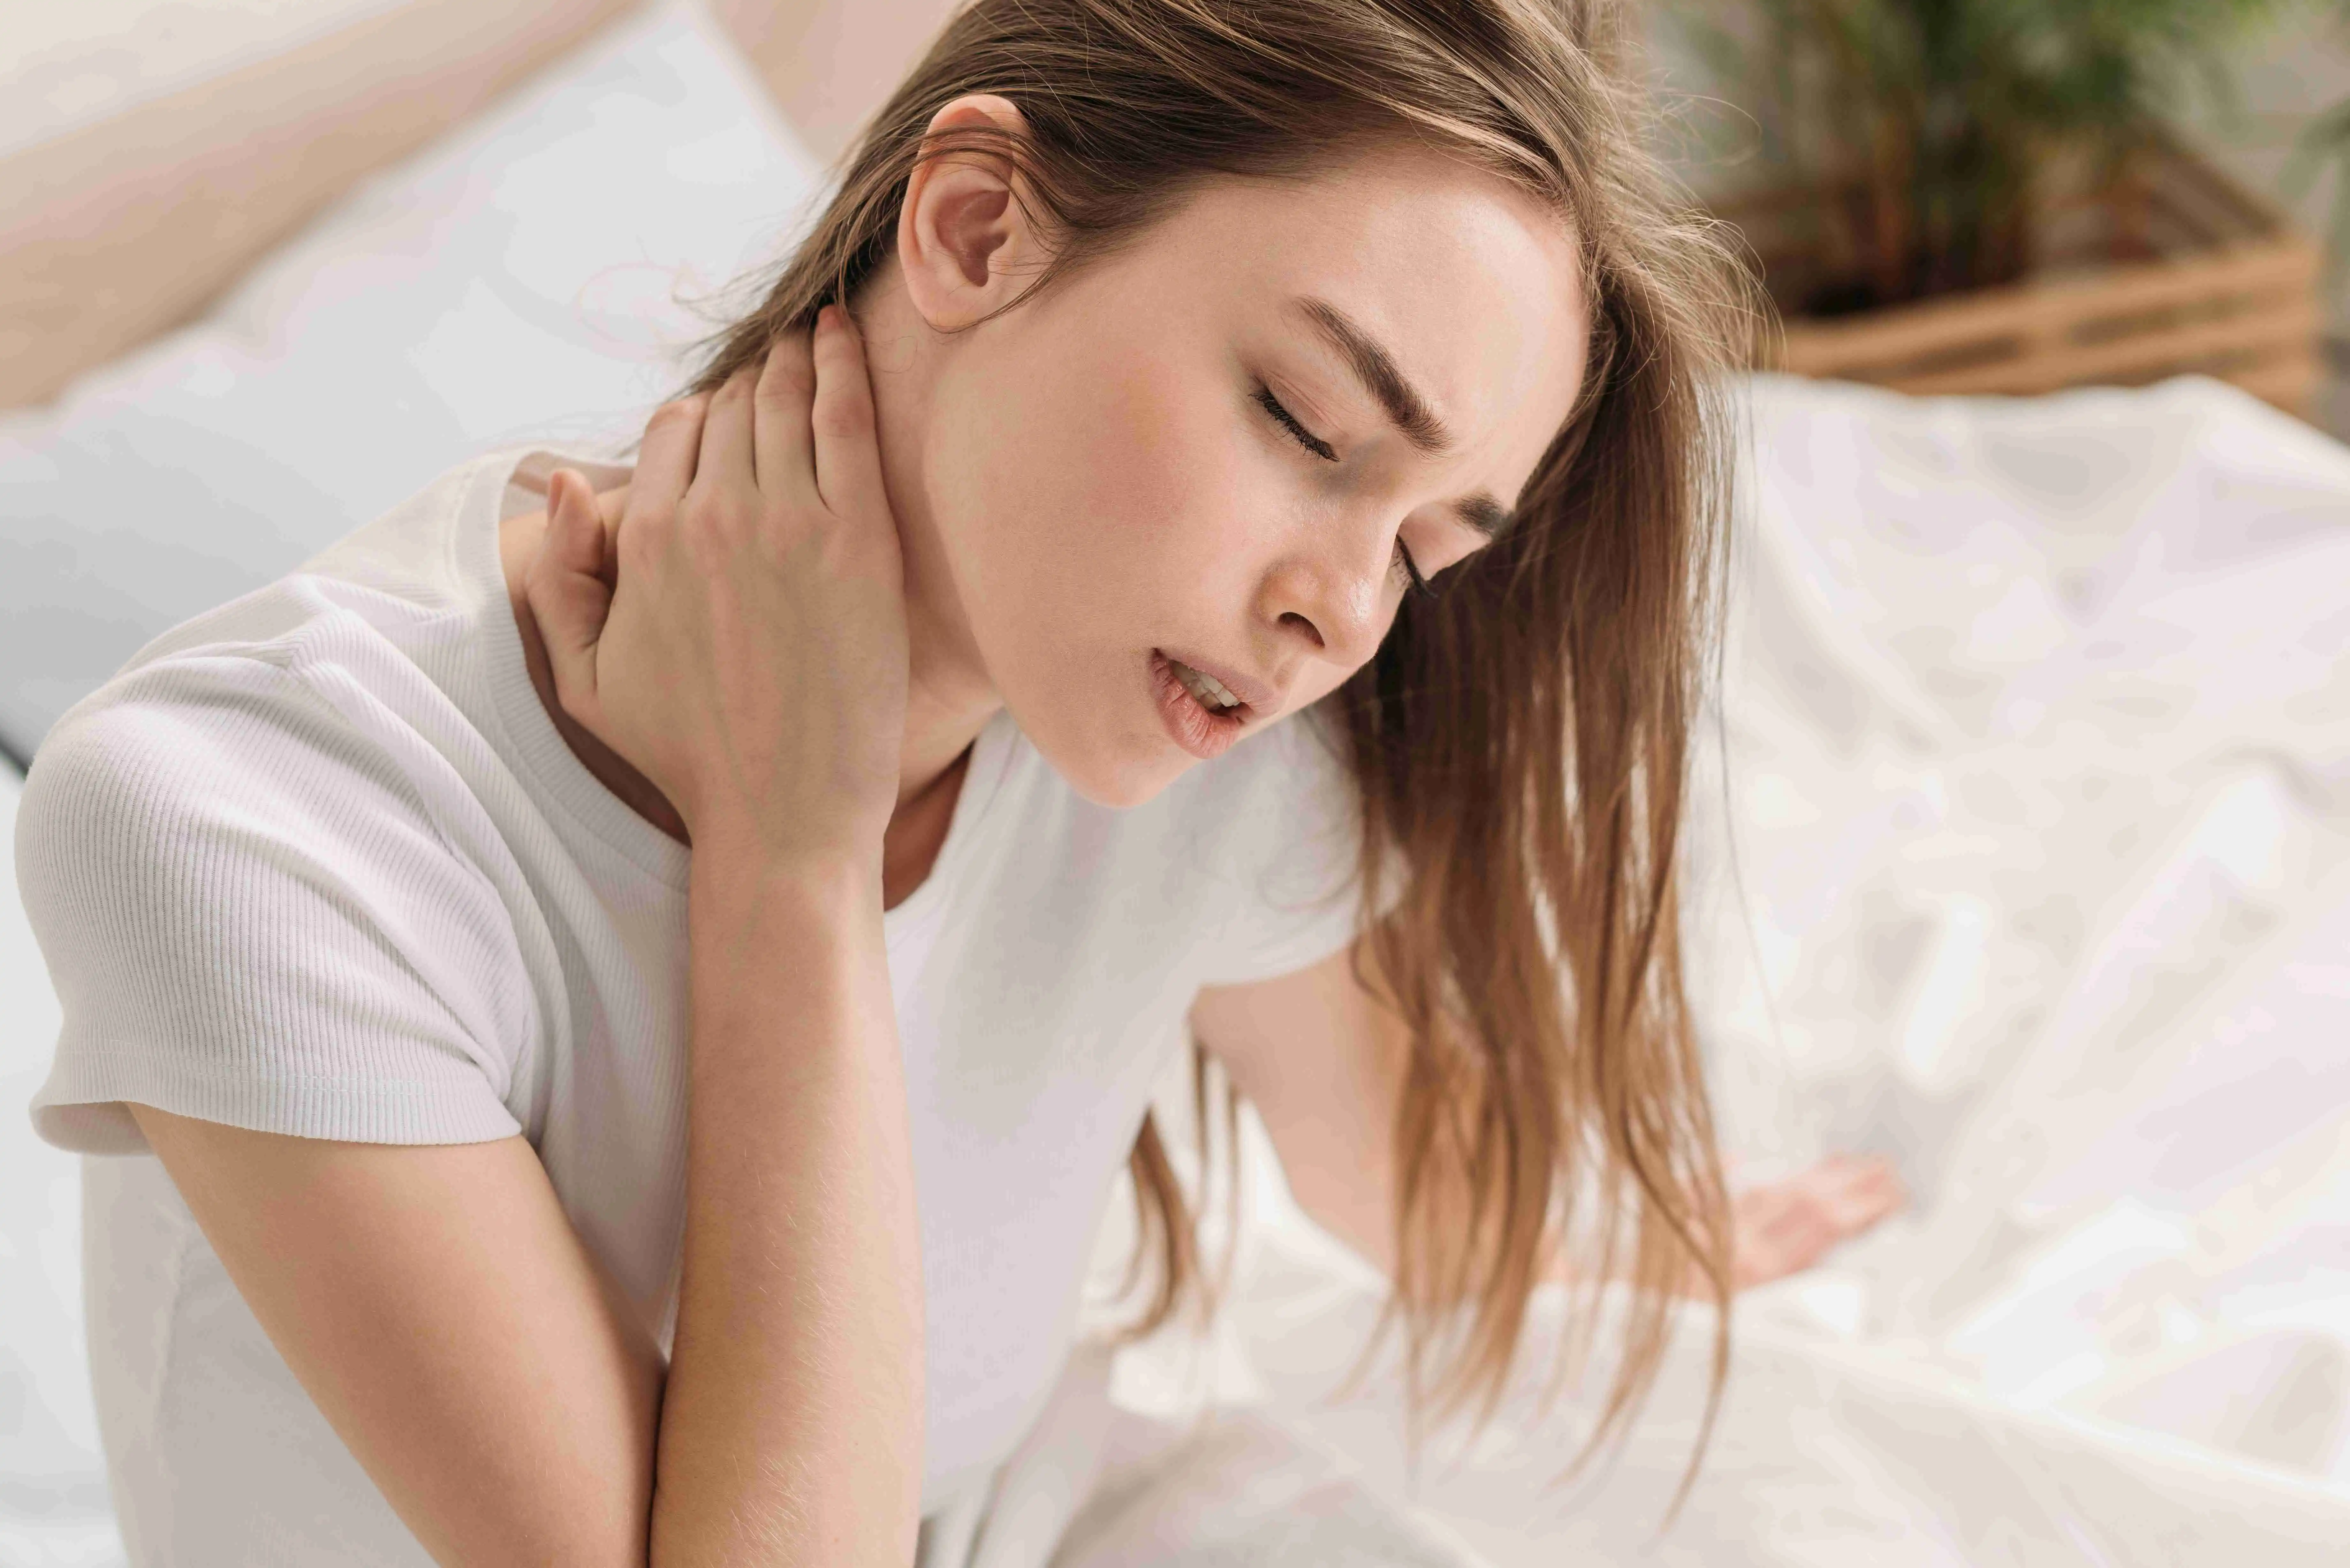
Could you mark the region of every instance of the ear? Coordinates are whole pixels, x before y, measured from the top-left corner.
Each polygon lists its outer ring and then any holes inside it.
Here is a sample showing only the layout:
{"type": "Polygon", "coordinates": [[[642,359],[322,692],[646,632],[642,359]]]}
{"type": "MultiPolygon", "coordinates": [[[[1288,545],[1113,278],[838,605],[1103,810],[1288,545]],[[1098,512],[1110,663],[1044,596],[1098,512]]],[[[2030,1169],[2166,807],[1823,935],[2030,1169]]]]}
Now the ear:
{"type": "MultiPolygon", "coordinates": [[[[972,150],[930,157],[919,162],[910,178],[899,224],[898,254],[905,287],[915,308],[932,327],[948,332],[967,327],[1017,297],[1047,258],[1014,192],[1015,173],[1011,159],[991,150],[972,150]]],[[[926,130],[926,140],[956,131],[991,130],[1025,137],[1025,119],[1011,101],[994,95],[972,94],[957,98],[937,111],[926,130]]]]}

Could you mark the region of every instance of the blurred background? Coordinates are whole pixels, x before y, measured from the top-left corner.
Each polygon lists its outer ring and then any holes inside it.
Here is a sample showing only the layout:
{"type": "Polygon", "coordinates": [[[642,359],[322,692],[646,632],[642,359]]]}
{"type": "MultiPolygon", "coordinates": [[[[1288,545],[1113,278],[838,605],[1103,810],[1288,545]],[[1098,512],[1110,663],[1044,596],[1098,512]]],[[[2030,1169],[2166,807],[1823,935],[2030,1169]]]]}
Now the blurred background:
{"type": "Polygon", "coordinates": [[[2187,369],[2220,375],[2341,435],[2350,337],[2350,6],[2319,0],[1655,0],[1645,10],[1658,81],[1680,108],[1671,151],[1694,188],[1750,235],[1790,326],[1784,368],[1893,385],[1914,393],[2035,393],[2074,384],[2138,384],[2187,369]]]}
{"type": "MultiPolygon", "coordinates": [[[[2099,236],[2097,262],[2178,259],[2279,237],[2331,252],[2313,290],[2309,389],[2280,398],[2339,436],[2350,428],[2350,9],[2336,0],[2148,0],[2021,5],[2006,0],[1923,6],[1911,0],[1653,0],[1639,10],[1657,82],[1680,104],[1671,153],[1696,191],[1749,226],[1781,275],[1789,311],[1862,312],[1917,297],[2085,270],[2083,234],[2045,233],[2021,243],[2001,210],[2024,202],[2015,175],[2038,175],[2041,202],[2079,197],[2075,156],[2113,151],[2146,119],[2174,136],[2183,152],[2131,170],[2139,214],[2129,234],[2099,236]],[[1811,200],[1790,223],[1789,190],[1812,195],[1859,171],[1906,182],[1914,202],[1819,227],[1831,201],[1811,200]],[[2213,214],[2207,197],[2199,225],[2164,227],[2165,197],[2212,175],[2255,210],[2213,214]],[[1853,288],[1868,273],[1877,285],[1902,238],[1930,254],[1901,286],[1853,288]],[[2007,134],[1971,140],[1952,118],[2007,134]]],[[[0,0],[0,191],[34,199],[57,196],[61,171],[120,159],[127,121],[175,98],[259,86],[260,100],[239,109],[255,134],[294,130],[295,68],[268,69],[273,57],[326,57],[372,34],[426,62],[474,53],[473,79],[439,85],[403,117],[343,133],[349,146],[303,160],[305,176],[254,209],[207,213],[208,238],[182,285],[57,338],[54,313],[36,348],[12,338],[0,408],[42,400],[98,347],[120,347],[172,322],[224,283],[234,260],[315,210],[349,169],[391,156],[627,7],[619,0],[459,6],[416,0],[0,0]]],[[[716,0],[713,7],[813,153],[827,160],[924,42],[946,9],[942,0],[872,0],[861,5],[716,0]]],[[[1918,342],[1912,330],[1907,358],[1942,373],[1933,390],[2034,390],[2053,377],[2129,379],[2160,367],[2143,353],[2015,369],[1994,389],[1966,384],[1964,343],[1918,342]]],[[[1872,361],[1870,344],[1806,345],[1794,368],[1847,373],[1872,361]]],[[[59,303],[17,278],[0,306],[55,312],[59,303]]],[[[2170,310],[2175,328],[2199,317],[2192,285],[2170,310]]],[[[2273,297],[2257,317],[2272,335],[2292,332],[2273,297]]],[[[364,98],[387,75],[379,69],[343,83],[364,98]]],[[[82,234],[77,259],[85,265],[101,237],[82,234]]],[[[2298,386],[2290,369],[2269,384],[2298,386]]]]}
{"type": "MultiPolygon", "coordinates": [[[[1588,1429],[1577,1395],[1549,1416],[1521,1397],[1453,1463],[1410,1469],[1393,1367],[1328,1400],[1377,1315],[1382,1282],[1297,1210],[1253,1116],[1244,1116],[1239,1272],[1205,1357],[1166,1337],[1120,1354],[1114,1393],[1127,1410],[1176,1416],[1211,1397],[1280,1423],[1248,1496],[1183,1492],[1225,1524],[1348,1472],[1440,1524],[1464,1563],[2278,1564],[2350,1562],[2350,19],[2335,0],[1659,0],[1638,11],[1649,71],[1671,103],[1662,151],[1752,249],[1785,317],[1747,379],[1730,658],[1700,749],[1685,884],[1691,979],[1733,1181],[1764,1179],[1840,1149],[1892,1156],[1918,1202],[1817,1269],[1742,1296],[1732,1387],[1702,1476],[1672,1534],[1656,1538],[1702,1409],[1709,1323],[1690,1320],[1630,1449],[1592,1485],[1547,1489],[1588,1429]]],[[[159,632],[284,574],[455,463],[494,446],[627,439],[677,383],[691,344],[743,306],[826,189],[827,166],[943,19],[934,0],[0,0],[0,1568],[122,1563],[89,1394],[79,1280],[80,1165],[34,1140],[22,1110],[46,1075],[59,1014],[13,885],[15,802],[48,726],[159,632]]],[[[1188,1085],[1179,1072],[1156,1107],[1191,1180],[1188,1085]]],[[[1101,1238],[1113,1282],[1134,1239],[1121,1195],[1101,1238]]],[[[1544,1293],[1529,1342],[1555,1342],[1565,1303],[1544,1293]]]]}

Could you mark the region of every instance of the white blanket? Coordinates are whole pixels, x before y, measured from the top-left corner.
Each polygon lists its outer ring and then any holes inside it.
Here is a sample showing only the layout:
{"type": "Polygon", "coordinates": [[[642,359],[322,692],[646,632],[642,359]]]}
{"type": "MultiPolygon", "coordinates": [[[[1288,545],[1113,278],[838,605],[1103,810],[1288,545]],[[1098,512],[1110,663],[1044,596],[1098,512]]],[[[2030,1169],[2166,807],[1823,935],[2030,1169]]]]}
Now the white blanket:
{"type": "MultiPolygon", "coordinates": [[[[1901,1161],[1919,1204],[1818,1269],[1741,1298],[1739,1350],[1722,1423],[1682,1518],[1659,1537],[1700,1410],[1709,1320],[1690,1314],[1649,1415],[1615,1468],[1545,1496],[1586,1429],[1571,1394],[1547,1420],[1532,1405],[1549,1359],[1533,1360],[1501,1422],[1467,1453],[1434,1444],[1416,1490],[1407,1474],[1399,1379],[1388,1370],[1326,1408],[1376,1314],[1381,1282],[1295,1210],[1254,1127],[1239,1296],[1205,1369],[1222,1398],[1345,1458],[1373,1493],[1449,1530],[1492,1563],[2310,1563],[2350,1561],[2350,450],[2214,380],[2015,400],[1930,400],[1766,377],[1755,384],[1753,458],[1725,689],[1730,811],[1702,810],[1690,857],[1702,938],[1691,964],[1738,1179],[1766,1177],[1840,1148],[1880,1149],[1901,1161]]],[[[1120,1402],[1170,1418],[1198,1403],[1178,1340],[1166,1335],[1119,1363],[1120,1402]]],[[[1555,1345],[1562,1302],[1544,1295],[1528,1339],[1555,1345]]],[[[1721,800],[1723,753],[1709,750],[1700,799],[1721,800]]]]}
{"type": "MultiPolygon", "coordinates": [[[[1616,1465],[1548,1492],[1585,1431],[1573,1391],[1547,1418],[1534,1408],[1544,1357],[1473,1449],[1440,1433],[1411,1477],[1392,1368],[1328,1403],[1378,1307],[1378,1278],[1297,1213],[1252,1121],[1239,1280],[1196,1386],[1179,1335],[1078,1360],[998,1494],[932,1561],[1002,1568],[1107,1568],[1128,1563],[1804,1563],[2310,1564],[2350,1560],[2350,450],[2211,380],[2021,401],[1936,400],[1766,378],[1756,384],[1754,462],[1725,699],[1730,812],[1700,811],[1690,849],[1699,995],[1729,1139],[1746,1179],[1843,1147],[1879,1148],[1901,1160],[1920,1206],[1811,1272],[1742,1298],[1737,1368],[1705,1468],[1678,1523],[1659,1536],[1700,1407],[1708,1323],[1690,1314],[1648,1416],[1616,1465]],[[1223,1407],[1202,1437],[1180,1425],[1211,1392],[1223,1407]]],[[[73,1163],[34,1143],[20,1110],[0,1127],[0,1563],[116,1562],[81,1366],[73,1163]]],[[[0,899],[0,1088],[21,1108],[45,1065],[57,1015],[13,898],[0,899]]],[[[1120,1198],[1103,1237],[1106,1262],[1124,1263],[1128,1205],[1120,1198]]],[[[1543,1295],[1529,1340],[1555,1340],[1560,1300],[1543,1295]]],[[[1719,800],[1723,755],[1709,753],[1700,798],[1719,800]]]]}

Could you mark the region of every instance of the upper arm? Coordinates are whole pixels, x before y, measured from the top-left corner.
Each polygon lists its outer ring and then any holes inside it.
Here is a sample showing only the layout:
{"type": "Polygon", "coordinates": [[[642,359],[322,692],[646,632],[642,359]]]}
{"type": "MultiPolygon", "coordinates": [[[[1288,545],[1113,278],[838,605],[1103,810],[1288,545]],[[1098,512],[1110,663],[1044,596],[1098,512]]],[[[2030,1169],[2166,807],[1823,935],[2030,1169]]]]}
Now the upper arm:
{"type": "MultiPolygon", "coordinates": [[[[1384,1273],[1395,1272],[1399,1163],[1394,1138],[1412,1043],[1399,1012],[1364,985],[1381,983],[1372,948],[1361,940],[1311,967],[1255,983],[1201,988],[1191,1010],[1194,1034],[1258,1111],[1295,1199],[1311,1217],[1384,1273]]],[[[1423,1235],[1466,1235],[1471,1198],[1455,1165],[1437,1161],[1422,1166],[1420,1206],[1442,1214],[1423,1235]]],[[[1565,1278],[1564,1259],[1554,1257],[1544,1262],[1542,1278],[1565,1278]]]]}
{"type": "Polygon", "coordinates": [[[64,1013],[54,1064],[35,1112],[44,1136],[85,1149],[153,1148],[258,1322],[320,1410],[410,1528],[443,1563],[643,1563],[661,1368],[657,1346],[578,1241],[507,1100],[539,1029],[538,990],[503,884],[448,836],[458,800],[429,800],[390,742],[378,742],[286,669],[258,658],[192,654],[131,672],[111,696],[54,729],[28,778],[16,827],[20,887],[64,1013]]]}
{"type": "Polygon", "coordinates": [[[459,852],[444,826],[466,805],[449,791],[431,801],[389,744],[361,734],[299,678],[255,657],[189,655],[120,677],[108,701],[64,720],[47,740],[20,801],[16,835],[18,887],[63,1013],[50,1075],[33,1108],[36,1129],[53,1144],[97,1153],[139,1152],[143,1138],[122,1106],[134,1102],[210,1121],[317,1138],[410,1144],[484,1142],[516,1133],[552,964],[525,956],[526,888],[512,864],[459,852]]]}
{"type": "Polygon", "coordinates": [[[1299,1205],[1382,1268],[1390,1259],[1391,1134],[1410,1041],[1399,1015],[1373,996],[1356,976],[1357,959],[1369,973],[1368,950],[1360,941],[1300,971],[1255,982],[1201,988],[1190,1012],[1194,1033],[1258,1112],[1299,1205]]]}
{"type": "Polygon", "coordinates": [[[644,1563],[663,1365],[657,1345],[573,1231],[532,1147],[519,1136],[482,1143],[407,1146],[333,1141],[247,1130],[136,1105],[130,1108],[244,1299],[306,1390],[404,1522],[442,1564],[644,1563]]]}

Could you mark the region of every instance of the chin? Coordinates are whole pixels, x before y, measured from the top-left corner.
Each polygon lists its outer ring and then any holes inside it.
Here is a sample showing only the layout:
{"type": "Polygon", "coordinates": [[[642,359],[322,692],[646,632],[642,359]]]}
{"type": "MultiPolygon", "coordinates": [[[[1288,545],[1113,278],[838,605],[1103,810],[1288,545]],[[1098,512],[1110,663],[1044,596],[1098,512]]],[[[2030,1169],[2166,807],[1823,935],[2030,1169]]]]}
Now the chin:
{"type": "Polygon", "coordinates": [[[1112,734],[1068,733],[1038,726],[1033,729],[1024,722],[1022,728],[1040,754],[1071,789],[1090,805],[1120,811],[1149,803],[1196,763],[1157,732],[1112,734]]]}
{"type": "Polygon", "coordinates": [[[1067,760],[1040,747],[1046,759],[1075,793],[1092,805],[1109,809],[1122,810],[1142,805],[1154,798],[1191,766],[1189,759],[1106,758],[1096,753],[1067,760]]]}

